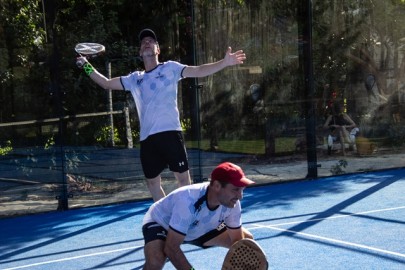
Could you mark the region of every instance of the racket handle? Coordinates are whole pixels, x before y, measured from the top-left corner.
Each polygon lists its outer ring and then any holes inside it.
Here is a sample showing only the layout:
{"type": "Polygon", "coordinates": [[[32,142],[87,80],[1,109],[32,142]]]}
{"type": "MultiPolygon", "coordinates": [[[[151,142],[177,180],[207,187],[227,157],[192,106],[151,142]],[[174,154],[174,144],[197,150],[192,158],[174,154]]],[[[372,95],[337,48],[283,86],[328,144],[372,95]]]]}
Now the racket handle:
{"type": "Polygon", "coordinates": [[[85,72],[87,76],[90,76],[94,71],[94,67],[88,62],[86,57],[78,57],[76,60],[76,65],[85,72]]]}
{"type": "Polygon", "coordinates": [[[86,65],[84,64],[88,62],[86,58],[79,54],[78,53],[78,57],[76,59],[76,64],[78,68],[83,68],[83,66],[86,65]]]}

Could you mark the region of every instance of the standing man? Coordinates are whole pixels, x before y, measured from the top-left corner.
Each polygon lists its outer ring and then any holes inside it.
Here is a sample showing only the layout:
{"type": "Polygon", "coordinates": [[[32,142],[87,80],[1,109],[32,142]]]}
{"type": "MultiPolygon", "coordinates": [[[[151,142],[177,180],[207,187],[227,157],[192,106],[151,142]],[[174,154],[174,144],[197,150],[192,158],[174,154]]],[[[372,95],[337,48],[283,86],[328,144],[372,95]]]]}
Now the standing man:
{"type": "Polygon", "coordinates": [[[139,33],[140,47],[139,54],[144,63],[145,71],[137,71],[125,76],[108,79],[92,67],[84,57],[79,57],[77,61],[78,65],[84,68],[87,75],[95,82],[104,89],[129,90],[134,98],[140,122],[140,140],[141,162],[144,174],[147,179],[147,186],[155,202],[166,195],[161,185],[161,173],[167,166],[173,172],[180,186],[191,184],[187,155],[184,142],[177,103],[178,80],[189,77],[204,77],[215,73],[229,66],[242,64],[246,57],[241,49],[232,54],[232,48],[228,48],[224,58],[217,62],[195,66],[187,66],[175,61],[159,62],[158,58],[160,50],[156,35],[151,29],[144,29],[139,33]]]}
{"type": "Polygon", "coordinates": [[[153,204],[145,215],[142,228],[145,241],[144,251],[145,255],[145,261],[144,270],[153,270],[162,269],[168,257],[175,268],[187,270],[194,269],[179,246],[183,243],[192,244],[204,248],[215,246],[230,248],[232,244],[244,238],[254,239],[252,235],[247,229],[242,227],[241,216],[241,206],[240,201],[243,197],[243,192],[246,186],[255,183],[245,177],[244,173],[240,167],[230,162],[226,162],[217,166],[212,172],[210,182],[190,185],[177,189],[164,198],[153,204]]]}

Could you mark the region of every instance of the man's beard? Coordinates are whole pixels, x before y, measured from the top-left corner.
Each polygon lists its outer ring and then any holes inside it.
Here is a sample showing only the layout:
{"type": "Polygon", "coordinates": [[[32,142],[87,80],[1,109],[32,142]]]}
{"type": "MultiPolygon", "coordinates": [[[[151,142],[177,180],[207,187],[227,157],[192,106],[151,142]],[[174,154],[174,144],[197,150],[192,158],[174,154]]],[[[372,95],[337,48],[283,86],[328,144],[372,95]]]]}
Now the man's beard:
{"type": "Polygon", "coordinates": [[[145,51],[142,56],[145,58],[146,57],[153,57],[157,55],[157,52],[156,52],[152,50],[147,50],[149,51],[145,51]]]}

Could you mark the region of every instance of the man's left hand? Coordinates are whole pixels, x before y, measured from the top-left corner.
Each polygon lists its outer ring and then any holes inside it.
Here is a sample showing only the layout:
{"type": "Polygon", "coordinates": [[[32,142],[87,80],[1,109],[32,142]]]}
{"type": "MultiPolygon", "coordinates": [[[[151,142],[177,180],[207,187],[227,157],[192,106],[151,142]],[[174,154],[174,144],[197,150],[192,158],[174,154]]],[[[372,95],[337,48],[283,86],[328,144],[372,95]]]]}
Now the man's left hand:
{"type": "Polygon", "coordinates": [[[232,52],[232,48],[230,47],[229,46],[225,55],[224,60],[227,66],[230,66],[239,64],[243,64],[246,59],[246,56],[243,50],[239,50],[233,53],[232,52]]]}

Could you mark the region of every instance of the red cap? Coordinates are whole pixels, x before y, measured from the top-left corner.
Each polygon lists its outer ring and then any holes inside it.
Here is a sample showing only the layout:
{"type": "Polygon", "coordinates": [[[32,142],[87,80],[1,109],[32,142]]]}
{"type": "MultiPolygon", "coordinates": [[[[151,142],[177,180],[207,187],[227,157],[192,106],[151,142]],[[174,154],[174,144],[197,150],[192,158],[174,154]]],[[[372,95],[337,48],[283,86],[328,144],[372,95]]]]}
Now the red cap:
{"type": "Polygon", "coordinates": [[[224,162],[219,165],[212,171],[211,175],[211,179],[214,180],[229,182],[235,186],[240,187],[244,187],[251,184],[254,184],[255,182],[245,177],[245,175],[242,169],[238,166],[232,163],[228,162],[224,162]]]}

